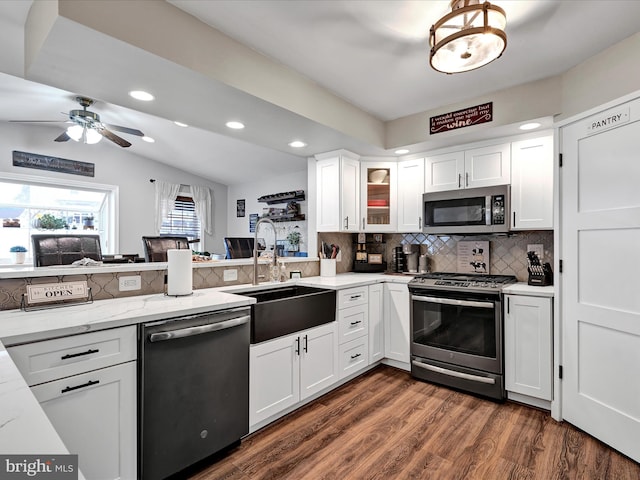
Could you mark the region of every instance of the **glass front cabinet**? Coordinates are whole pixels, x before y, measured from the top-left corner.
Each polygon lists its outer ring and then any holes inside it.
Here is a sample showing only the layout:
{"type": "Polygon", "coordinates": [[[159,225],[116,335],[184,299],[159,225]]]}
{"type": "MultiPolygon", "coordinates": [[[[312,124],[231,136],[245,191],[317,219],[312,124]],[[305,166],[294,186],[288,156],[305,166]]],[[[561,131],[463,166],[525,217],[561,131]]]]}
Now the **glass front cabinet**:
{"type": "Polygon", "coordinates": [[[361,209],[361,222],[359,230],[363,231],[380,232],[395,231],[397,226],[397,162],[361,162],[360,166],[361,176],[361,209]]]}

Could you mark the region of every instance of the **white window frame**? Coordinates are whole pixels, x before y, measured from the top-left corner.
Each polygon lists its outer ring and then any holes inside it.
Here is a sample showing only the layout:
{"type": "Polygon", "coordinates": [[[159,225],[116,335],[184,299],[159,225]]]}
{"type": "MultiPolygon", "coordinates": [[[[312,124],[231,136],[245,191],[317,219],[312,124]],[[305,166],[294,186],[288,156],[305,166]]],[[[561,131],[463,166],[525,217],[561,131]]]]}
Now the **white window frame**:
{"type": "MultiPolygon", "coordinates": [[[[106,245],[101,245],[103,253],[115,253],[119,252],[119,186],[115,185],[104,184],[51,177],[0,172],[0,181],[7,181],[19,183],[38,184],[45,186],[49,186],[73,188],[89,190],[99,190],[107,192],[106,201],[108,205],[108,213],[106,233],[106,245]]],[[[0,257],[5,254],[1,252],[0,257]]]]}

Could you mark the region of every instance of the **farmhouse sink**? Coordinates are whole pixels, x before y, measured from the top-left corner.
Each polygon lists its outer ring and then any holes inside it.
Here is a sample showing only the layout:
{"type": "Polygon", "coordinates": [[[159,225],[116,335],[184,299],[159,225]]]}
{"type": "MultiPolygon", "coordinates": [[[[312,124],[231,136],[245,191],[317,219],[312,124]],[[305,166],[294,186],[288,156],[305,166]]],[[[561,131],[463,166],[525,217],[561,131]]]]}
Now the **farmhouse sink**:
{"type": "Polygon", "coordinates": [[[335,320],[336,304],[336,292],[332,290],[303,286],[293,285],[284,287],[233,293],[255,298],[258,303],[251,305],[251,343],[254,344],[331,322],[335,320]]]}

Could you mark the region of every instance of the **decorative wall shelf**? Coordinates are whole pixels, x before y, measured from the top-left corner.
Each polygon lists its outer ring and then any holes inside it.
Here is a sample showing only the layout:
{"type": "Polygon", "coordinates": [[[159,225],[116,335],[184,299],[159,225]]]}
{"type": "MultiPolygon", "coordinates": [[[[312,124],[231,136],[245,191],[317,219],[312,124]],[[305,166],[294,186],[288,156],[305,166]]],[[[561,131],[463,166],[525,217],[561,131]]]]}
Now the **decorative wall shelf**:
{"type": "Polygon", "coordinates": [[[297,191],[284,192],[273,194],[263,196],[258,198],[258,202],[272,204],[285,203],[291,201],[305,201],[305,192],[302,190],[295,190],[297,191]]]}
{"type": "Polygon", "coordinates": [[[282,222],[303,221],[306,219],[305,214],[290,215],[287,214],[283,215],[264,215],[260,218],[268,219],[274,222],[282,222]]]}

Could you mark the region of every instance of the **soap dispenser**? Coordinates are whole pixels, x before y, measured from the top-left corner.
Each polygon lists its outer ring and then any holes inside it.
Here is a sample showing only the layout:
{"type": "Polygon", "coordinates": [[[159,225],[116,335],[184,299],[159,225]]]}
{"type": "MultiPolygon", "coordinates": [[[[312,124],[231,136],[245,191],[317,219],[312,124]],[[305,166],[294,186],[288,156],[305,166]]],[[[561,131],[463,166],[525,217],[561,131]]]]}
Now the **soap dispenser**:
{"type": "Polygon", "coordinates": [[[287,278],[285,263],[282,259],[280,262],[281,263],[280,270],[280,282],[284,282],[288,279],[287,278]]]}

